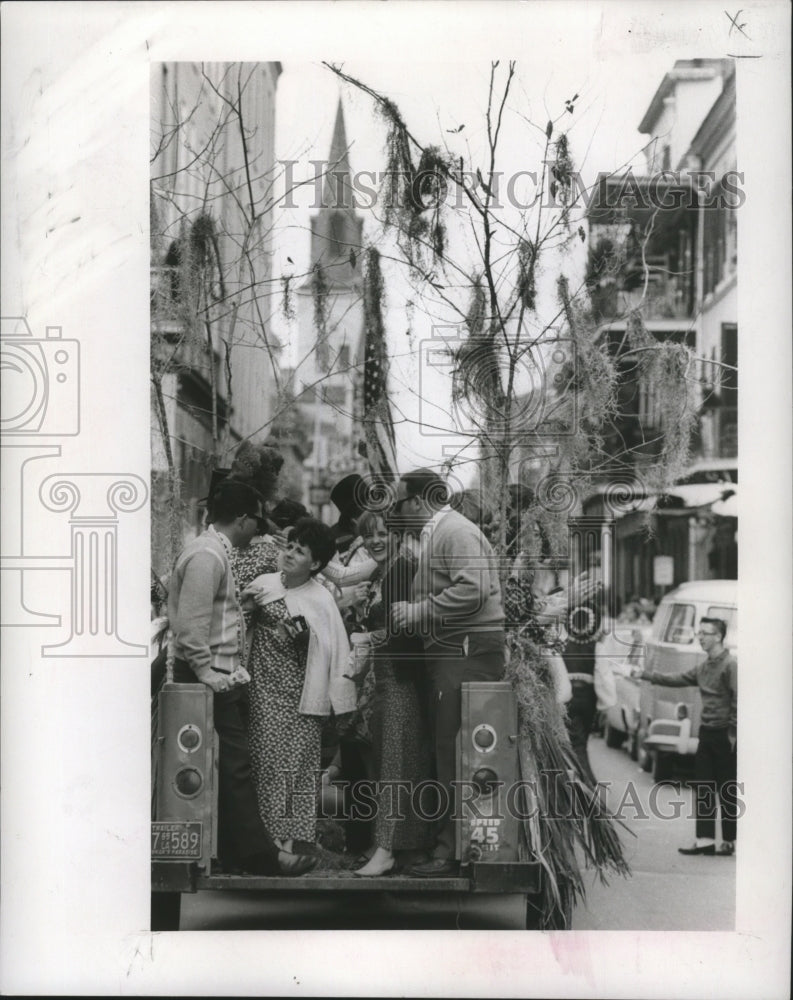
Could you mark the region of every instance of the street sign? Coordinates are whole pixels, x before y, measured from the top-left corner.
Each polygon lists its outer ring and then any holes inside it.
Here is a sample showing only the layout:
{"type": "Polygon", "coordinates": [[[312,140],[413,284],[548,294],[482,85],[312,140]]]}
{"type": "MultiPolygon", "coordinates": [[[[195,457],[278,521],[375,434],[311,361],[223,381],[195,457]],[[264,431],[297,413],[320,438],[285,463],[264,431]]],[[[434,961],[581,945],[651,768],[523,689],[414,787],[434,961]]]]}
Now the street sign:
{"type": "Polygon", "coordinates": [[[671,586],[674,581],[674,559],[670,556],[655,556],[653,560],[653,583],[657,586],[671,586]]]}

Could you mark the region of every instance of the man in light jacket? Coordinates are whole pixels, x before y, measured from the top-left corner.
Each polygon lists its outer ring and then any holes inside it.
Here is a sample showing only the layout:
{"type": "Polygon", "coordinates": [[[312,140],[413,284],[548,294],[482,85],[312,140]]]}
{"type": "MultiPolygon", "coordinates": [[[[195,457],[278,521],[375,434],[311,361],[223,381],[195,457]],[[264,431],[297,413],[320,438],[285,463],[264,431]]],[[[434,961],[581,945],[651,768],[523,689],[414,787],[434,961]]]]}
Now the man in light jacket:
{"type": "Polygon", "coordinates": [[[204,682],[214,693],[214,725],[219,737],[219,761],[218,828],[219,852],[226,867],[240,867],[254,875],[299,875],[315,866],[316,858],[280,851],[261,821],[252,776],[243,711],[245,697],[243,664],[244,626],[229,557],[233,547],[243,547],[264,528],[261,496],[247,483],[224,480],[209,497],[209,528],[186,545],[178,557],[170,580],[169,619],[174,639],[174,681],[184,683],[204,682]]]}

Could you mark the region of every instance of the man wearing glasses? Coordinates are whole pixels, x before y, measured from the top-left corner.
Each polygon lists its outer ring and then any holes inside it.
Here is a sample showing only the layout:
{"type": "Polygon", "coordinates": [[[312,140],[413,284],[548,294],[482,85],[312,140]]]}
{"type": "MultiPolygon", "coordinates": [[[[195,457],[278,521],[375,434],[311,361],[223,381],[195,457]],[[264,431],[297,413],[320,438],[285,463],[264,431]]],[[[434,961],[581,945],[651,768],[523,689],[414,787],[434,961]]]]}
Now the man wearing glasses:
{"type": "Polygon", "coordinates": [[[684,855],[711,855],[732,856],[735,852],[737,809],[736,789],[737,695],[737,661],[724,646],[727,627],[723,619],[702,617],[698,633],[699,641],[707,656],[699,665],[684,672],[667,674],[635,668],[631,675],[658,685],[672,687],[699,686],[702,708],[697,752],[695,758],[696,794],[696,839],[693,846],[677,849],[684,855]],[[717,851],[715,844],[715,820],[717,795],[721,806],[722,843],[717,851]]]}
{"type": "Polygon", "coordinates": [[[174,680],[178,683],[205,683],[214,693],[213,708],[215,728],[219,736],[218,850],[225,867],[238,868],[258,875],[299,875],[316,865],[316,858],[280,851],[261,821],[252,777],[244,715],[245,684],[250,679],[244,668],[244,630],[239,599],[230,563],[232,547],[245,548],[255,535],[266,530],[261,495],[248,484],[226,478],[209,494],[208,529],[182,549],[171,576],[168,611],[173,640],[174,680]]]}
{"type": "Polygon", "coordinates": [[[456,740],[461,718],[461,684],[466,681],[501,680],[505,665],[504,611],[493,550],[478,526],[447,505],[448,489],[443,479],[428,469],[419,469],[400,478],[397,497],[390,520],[396,527],[419,535],[419,555],[411,601],[392,604],[391,619],[394,629],[415,631],[422,636],[429,689],[436,772],[443,808],[431,861],[411,867],[410,874],[426,877],[450,876],[457,873],[453,819],[456,740]]]}

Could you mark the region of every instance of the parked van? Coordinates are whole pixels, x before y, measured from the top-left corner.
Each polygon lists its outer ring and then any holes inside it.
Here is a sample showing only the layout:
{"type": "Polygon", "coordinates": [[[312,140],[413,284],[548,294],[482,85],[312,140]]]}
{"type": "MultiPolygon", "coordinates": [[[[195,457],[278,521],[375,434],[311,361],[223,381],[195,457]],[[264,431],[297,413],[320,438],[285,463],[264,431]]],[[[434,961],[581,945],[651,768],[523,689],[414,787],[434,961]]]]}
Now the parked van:
{"type": "MultiPolygon", "coordinates": [[[[737,648],[737,580],[688,581],[664,596],[658,607],[645,651],[645,669],[669,674],[685,671],[701,662],[705,656],[697,638],[697,631],[702,617],[721,617],[727,624],[725,646],[735,655],[737,648]]],[[[682,758],[696,754],[701,711],[701,702],[698,687],[661,687],[644,680],[639,683],[639,714],[637,738],[640,764],[645,771],[652,771],[656,782],[671,777],[682,758]]]]}

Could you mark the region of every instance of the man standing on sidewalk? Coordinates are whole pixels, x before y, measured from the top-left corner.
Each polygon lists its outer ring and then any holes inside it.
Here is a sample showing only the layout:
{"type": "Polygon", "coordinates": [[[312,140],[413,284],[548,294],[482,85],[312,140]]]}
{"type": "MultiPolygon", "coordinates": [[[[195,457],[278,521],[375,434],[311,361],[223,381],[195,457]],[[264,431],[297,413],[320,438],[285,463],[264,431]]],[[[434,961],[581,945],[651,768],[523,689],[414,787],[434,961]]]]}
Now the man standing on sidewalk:
{"type": "Polygon", "coordinates": [[[250,763],[244,714],[247,676],[242,669],[244,630],[240,606],[229,558],[233,547],[245,547],[265,526],[260,494],[247,484],[225,479],[209,498],[209,527],[181,551],[171,576],[168,612],[174,640],[174,680],[178,683],[203,683],[213,691],[214,725],[219,737],[218,842],[223,865],[242,868],[253,875],[300,875],[315,866],[316,858],[280,851],[260,819],[250,763]]]}
{"type": "Polygon", "coordinates": [[[732,856],[735,852],[737,809],[736,789],[737,767],[737,662],[723,645],[727,627],[723,619],[702,617],[698,634],[701,644],[708,657],[697,666],[681,673],[667,674],[635,668],[631,674],[657,685],[673,687],[699,686],[702,708],[697,752],[695,757],[696,795],[696,840],[694,846],[677,849],[684,855],[713,855],[732,856]],[[722,844],[717,851],[715,844],[716,796],[721,804],[722,844]]]}
{"type": "Polygon", "coordinates": [[[411,867],[409,873],[429,878],[457,874],[453,817],[455,809],[454,787],[456,756],[456,738],[461,722],[461,683],[468,681],[501,680],[505,666],[504,614],[494,552],[478,526],[447,505],[448,490],[443,480],[431,470],[421,469],[400,478],[394,512],[396,523],[408,530],[420,531],[419,556],[411,602],[396,602],[392,607],[392,622],[395,628],[416,631],[423,637],[430,698],[430,716],[437,777],[443,808],[432,860],[411,867]]]}

